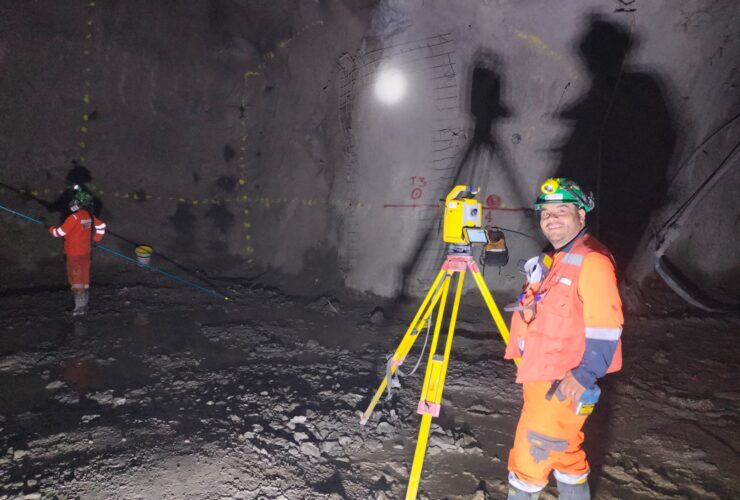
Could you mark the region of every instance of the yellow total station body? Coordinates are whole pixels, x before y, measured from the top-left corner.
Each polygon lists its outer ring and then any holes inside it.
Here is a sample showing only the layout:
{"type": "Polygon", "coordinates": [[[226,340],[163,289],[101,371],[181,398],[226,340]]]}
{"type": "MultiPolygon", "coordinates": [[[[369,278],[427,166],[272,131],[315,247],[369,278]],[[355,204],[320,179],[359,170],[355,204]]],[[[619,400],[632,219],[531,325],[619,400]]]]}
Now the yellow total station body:
{"type": "Polygon", "coordinates": [[[464,228],[482,228],[482,205],[473,197],[478,191],[473,186],[459,185],[453,188],[447,196],[445,200],[445,207],[443,223],[443,236],[444,242],[452,244],[465,245],[471,244],[468,233],[464,228]],[[470,197],[460,196],[469,193],[470,197]]]}

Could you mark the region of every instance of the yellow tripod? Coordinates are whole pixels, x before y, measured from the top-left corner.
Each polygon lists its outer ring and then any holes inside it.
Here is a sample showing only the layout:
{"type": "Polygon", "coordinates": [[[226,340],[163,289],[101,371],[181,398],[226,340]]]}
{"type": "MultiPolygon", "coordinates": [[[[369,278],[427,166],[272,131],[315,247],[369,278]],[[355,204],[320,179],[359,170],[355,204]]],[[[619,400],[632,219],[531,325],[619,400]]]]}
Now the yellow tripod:
{"type": "Polygon", "coordinates": [[[477,265],[470,254],[470,246],[451,245],[450,249],[459,251],[449,253],[442,267],[389,363],[386,376],[381,382],[371,402],[361,418],[362,426],[366,423],[389,382],[388,377],[396,373],[398,367],[402,364],[421,331],[425,326],[434,308],[438,304],[438,309],[431,346],[420,399],[417,410],[422,416],[415,453],[407,490],[406,500],[416,499],[432,418],[439,416],[442,395],[466,271],[470,270],[504,342],[508,343],[509,331],[488,289],[477,265]],[[441,329],[444,318],[448,294],[451,282],[455,275],[459,275],[455,293],[443,355],[436,354],[441,329]]]}

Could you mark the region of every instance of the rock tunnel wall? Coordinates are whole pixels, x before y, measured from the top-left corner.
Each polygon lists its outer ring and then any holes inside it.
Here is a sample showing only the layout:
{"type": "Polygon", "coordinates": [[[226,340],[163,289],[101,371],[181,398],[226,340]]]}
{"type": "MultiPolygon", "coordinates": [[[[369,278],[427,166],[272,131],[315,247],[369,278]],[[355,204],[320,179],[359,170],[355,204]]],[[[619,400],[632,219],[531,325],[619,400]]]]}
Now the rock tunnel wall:
{"type": "MultiPolygon", "coordinates": [[[[733,239],[740,226],[737,165],[738,61],[737,23],[740,7],[735,1],[636,1],[599,0],[554,2],[294,1],[268,2],[229,1],[160,3],[40,1],[1,6],[0,156],[2,205],[56,222],[69,181],[88,181],[112,233],[105,243],[130,255],[135,242],[152,244],[164,266],[168,260],[224,278],[253,278],[303,293],[318,293],[342,285],[379,294],[422,293],[437,274],[442,257],[439,201],[455,183],[480,185],[485,224],[505,228],[511,257],[505,268],[486,270],[486,279],[493,290],[510,294],[520,285],[516,262],[535,254],[543,245],[530,206],[544,177],[571,176],[596,194],[598,207],[588,223],[615,252],[622,276],[640,281],[651,274],[658,234],[689,199],[694,200],[671,227],[670,243],[663,250],[685,274],[715,294],[736,295],[740,253],[733,239]],[[377,79],[390,72],[404,79],[407,93],[394,105],[378,100],[377,79]],[[722,179],[699,189],[718,168],[722,179]]],[[[5,287],[21,287],[64,280],[59,245],[29,222],[3,214],[1,257],[5,287]]],[[[142,271],[114,259],[100,257],[95,264],[98,277],[129,280],[142,271]]]]}

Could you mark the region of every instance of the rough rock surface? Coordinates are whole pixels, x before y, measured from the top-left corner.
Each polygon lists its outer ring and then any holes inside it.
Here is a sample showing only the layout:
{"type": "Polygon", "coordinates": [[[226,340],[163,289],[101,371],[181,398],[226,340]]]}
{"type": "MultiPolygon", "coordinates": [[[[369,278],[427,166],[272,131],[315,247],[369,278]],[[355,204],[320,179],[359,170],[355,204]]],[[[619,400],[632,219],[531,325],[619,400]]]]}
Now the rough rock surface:
{"type": "MultiPolygon", "coordinates": [[[[403,379],[389,402],[383,398],[365,427],[358,422],[384,372],[385,358],[399,342],[417,304],[397,309],[379,326],[366,321],[378,298],[347,295],[338,313],[314,309],[311,302],[246,287],[231,287],[232,302],[216,304],[204,294],[134,285],[126,288],[95,288],[90,315],[74,320],[61,311],[70,304],[67,291],[5,297],[0,309],[0,440],[0,498],[93,498],[390,499],[403,497],[413,456],[419,419],[415,411],[421,387],[421,373],[403,379]]],[[[586,426],[595,499],[732,498],[739,472],[737,415],[740,408],[738,349],[733,339],[740,317],[630,317],[625,332],[625,370],[603,381],[604,397],[586,426]]],[[[456,334],[440,417],[433,421],[421,482],[420,498],[478,499],[501,498],[505,490],[506,460],[518,413],[520,391],[513,381],[513,367],[502,360],[502,344],[485,310],[469,299],[456,334]]],[[[412,366],[421,348],[419,341],[406,364],[412,366]]],[[[551,486],[542,497],[554,498],[551,486]]]]}

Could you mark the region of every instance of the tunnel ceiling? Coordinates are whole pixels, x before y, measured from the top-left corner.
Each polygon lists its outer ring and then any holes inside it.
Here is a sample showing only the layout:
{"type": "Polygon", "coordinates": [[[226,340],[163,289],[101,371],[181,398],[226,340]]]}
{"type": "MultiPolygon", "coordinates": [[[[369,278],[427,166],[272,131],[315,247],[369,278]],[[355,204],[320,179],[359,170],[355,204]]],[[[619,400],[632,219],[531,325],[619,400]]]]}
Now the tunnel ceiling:
{"type": "MultiPolygon", "coordinates": [[[[485,225],[505,228],[511,257],[506,266],[485,273],[493,290],[512,294],[520,284],[516,261],[538,253],[544,244],[530,208],[542,180],[552,175],[571,177],[595,193],[598,207],[588,223],[613,250],[624,282],[638,285],[651,281],[661,257],[703,293],[729,302],[740,297],[740,267],[738,183],[739,46],[737,33],[740,5],[734,1],[607,0],[426,2],[422,1],[192,1],[176,2],[4,2],[0,7],[0,205],[54,223],[61,217],[70,184],[85,181],[98,200],[97,210],[111,230],[106,243],[130,256],[136,243],[153,245],[157,262],[227,279],[254,278],[300,293],[312,294],[343,286],[384,295],[424,291],[438,270],[444,250],[439,231],[439,201],[456,182],[480,186],[485,225]]],[[[0,257],[5,288],[21,288],[63,281],[60,248],[41,229],[3,212],[0,257]]],[[[103,256],[94,263],[95,279],[135,282],[142,270],[103,256]]]]}

